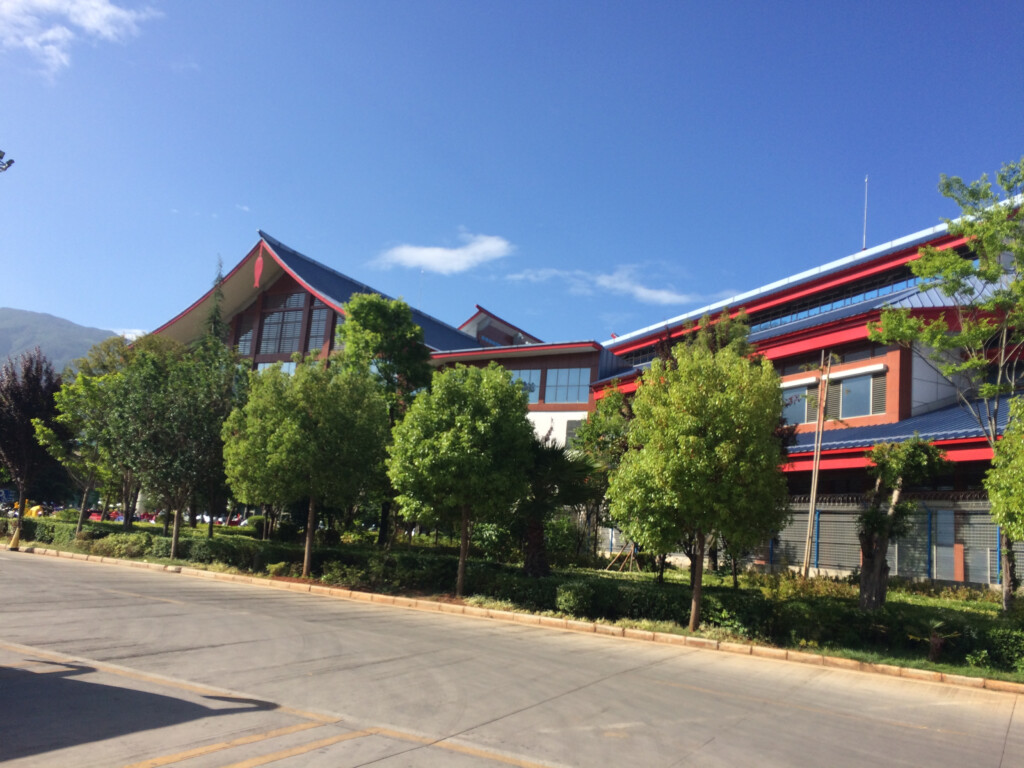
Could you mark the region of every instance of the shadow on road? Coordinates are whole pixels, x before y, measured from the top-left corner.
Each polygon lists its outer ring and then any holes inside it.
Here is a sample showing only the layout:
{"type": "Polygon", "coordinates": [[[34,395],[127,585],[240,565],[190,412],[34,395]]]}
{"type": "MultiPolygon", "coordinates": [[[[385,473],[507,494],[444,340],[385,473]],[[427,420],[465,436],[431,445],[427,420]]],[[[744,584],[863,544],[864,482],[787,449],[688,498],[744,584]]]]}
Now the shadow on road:
{"type": "Polygon", "coordinates": [[[264,701],[216,696],[202,697],[209,700],[234,703],[238,706],[213,708],[172,696],[74,678],[98,671],[87,665],[35,661],[39,664],[53,664],[53,671],[37,672],[14,668],[0,667],[0,698],[3,708],[0,718],[0,762],[41,754],[52,751],[216,716],[276,709],[278,705],[264,701]]]}

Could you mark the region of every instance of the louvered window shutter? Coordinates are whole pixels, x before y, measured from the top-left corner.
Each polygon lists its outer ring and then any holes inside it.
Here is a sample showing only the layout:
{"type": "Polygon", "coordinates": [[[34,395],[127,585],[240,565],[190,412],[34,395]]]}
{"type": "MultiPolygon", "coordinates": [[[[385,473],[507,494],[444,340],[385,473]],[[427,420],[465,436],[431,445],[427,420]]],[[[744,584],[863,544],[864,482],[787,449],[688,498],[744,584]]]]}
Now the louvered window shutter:
{"type": "Polygon", "coordinates": [[[825,409],[825,419],[841,419],[842,381],[828,381],[825,409]]]}
{"type": "Polygon", "coordinates": [[[871,388],[871,411],[872,415],[882,414],[886,413],[886,374],[883,373],[872,377],[871,388]]]}

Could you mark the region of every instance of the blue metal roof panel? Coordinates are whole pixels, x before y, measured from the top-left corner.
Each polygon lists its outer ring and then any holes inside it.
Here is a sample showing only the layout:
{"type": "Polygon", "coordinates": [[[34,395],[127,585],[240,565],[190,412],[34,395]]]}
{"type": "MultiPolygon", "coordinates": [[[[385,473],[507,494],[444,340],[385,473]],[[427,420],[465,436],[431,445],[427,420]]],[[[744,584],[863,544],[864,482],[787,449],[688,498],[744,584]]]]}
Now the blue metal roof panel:
{"type": "Polygon", "coordinates": [[[712,314],[727,307],[739,307],[750,300],[807,282],[860,263],[927,242],[947,232],[948,228],[945,223],[825,264],[755,289],[683,314],[665,321],[602,342],[602,344],[613,351],[617,347],[627,342],[667,328],[675,328],[684,323],[697,320],[706,314],[712,314]]]}
{"type": "MultiPolygon", "coordinates": [[[[372,293],[391,298],[382,292],[332,269],[292,249],[260,230],[260,235],[296,276],[319,294],[337,306],[342,306],[356,293],[372,293]]],[[[475,338],[417,309],[412,307],[413,320],[423,329],[425,344],[434,350],[473,347],[480,345],[475,338]]]]}
{"type": "MultiPolygon", "coordinates": [[[[899,442],[912,438],[916,432],[923,439],[936,441],[981,437],[985,435],[975,419],[962,406],[954,405],[890,424],[833,429],[823,432],[822,451],[856,448],[868,448],[878,443],[889,442],[899,442]]],[[[805,453],[813,451],[814,432],[807,432],[796,435],[796,442],[787,449],[789,453],[805,453]]],[[[1005,428],[1009,411],[1008,398],[1000,401],[998,429],[1000,435],[1005,428]]]]}
{"type": "Polygon", "coordinates": [[[884,306],[890,306],[906,300],[920,290],[916,287],[912,287],[901,292],[860,302],[815,315],[792,321],[779,326],[763,329],[750,334],[749,340],[754,343],[789,333],[819,326],[878,309],[884,306]]]}

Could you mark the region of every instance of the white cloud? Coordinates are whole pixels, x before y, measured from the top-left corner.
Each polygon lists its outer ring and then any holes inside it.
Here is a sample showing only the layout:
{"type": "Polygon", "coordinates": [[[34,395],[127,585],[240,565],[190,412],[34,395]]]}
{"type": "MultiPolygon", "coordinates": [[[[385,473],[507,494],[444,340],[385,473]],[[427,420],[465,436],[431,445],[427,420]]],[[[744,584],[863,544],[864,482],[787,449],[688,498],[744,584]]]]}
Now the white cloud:
{"type": "Polygon", "coordinates": [[[110,0],[1,0],[0,5],[0,45],[9,49],[24,49],[39,60],[45,72],[51,76],[70,65],[70,51],[73,43],[80,38],[95,39],[111,42],[121,42],[139,33],[139,22],[161,15],[151,8],[131,9],[116,5],[110,0]]]}
{"type": "Polygon", "coordinates": [[[242,212],[248,213],[250,210],[249,206],[241,204],[236,204],[236,209],[242,212]]]}
{"type": "Polygon", "coordinates": [[[653,288],[645,286],[634,278],[636,266],[623,266],[611,273],[593,273],[582,270],[564,270],[549,268],[525,271],[507,276],[509,280],[537,283],[553,280],[562,280],[567,284],[570,292],[577,295],[591,295],[598,292],[627,295],[641,303],[660,305],[685,305],[707,301],[709,297],[698,294],[682,293],[669,287],[653,288]]]}
{"type": "Polygon", "coordinates": [[[381,267],[399,266],[418,269],[448,275],[466,271],[484,263],[505,257],[514,251],[514,246],[503,237],[487,235],[474,235],[463,231],[459,236],[464,245],[451,248],[431,246],[399,245],[384,252],[374,262],[381,267]]]}
{"type": "Polygon", "coordinates": [[[123,337],[129,341],[133,341],[147,334],[149,332],[141,329],[113,329],[116,334],[123,337]]]}

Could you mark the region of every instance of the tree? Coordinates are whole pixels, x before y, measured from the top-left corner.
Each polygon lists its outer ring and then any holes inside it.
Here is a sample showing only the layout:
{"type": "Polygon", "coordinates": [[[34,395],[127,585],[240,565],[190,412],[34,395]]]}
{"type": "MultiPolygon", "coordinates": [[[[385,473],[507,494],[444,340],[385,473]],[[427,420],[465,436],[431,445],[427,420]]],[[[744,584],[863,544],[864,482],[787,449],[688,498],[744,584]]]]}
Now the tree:
{"type": "Polygon", "coordinates": [[[308,499],[303,576],[310,576],[318,508],[325,504],[342,507],[353,504],[375,476],[364,469],[382,464],[388,427],[386,403],[368,372],[310,359],[298,364],[293,375],[284,374],[279,366],[250,374],[248,402],[232,411],[223,428],[226,472],[234,496],[245,504],[271,503],[282,504],[308,499]]]}
{"type": "Polygon", "coordinates": [[[985,485],[989,495],[992,517],[1007,533],[1014,540],[1024,540],[1024,465],[1024,401],[1016,399],[1012,402],[1009,422],[994,457],[993,464],[985,479],[985,485]]]}
{"type": "Polygon", "coordinates": [[[524,571],[527,576],[540,577],[550,575],[544,527],[558,509],[585,503],[595,495],[596,489],[589,481],[595,469],[586,456],[572,451],[548,438],[541,439],[534,436],[531,448],[533,456],[527,475],[528,485],[526,494],[517,504],[517,514],[524,528],[524,571]]]}
{"type": "MultiPolygon", "coordinates": [[[[946,221],[949,233],[966,238],[965,250],[922,248],[920,257],[909,266],[925,287],[938,291],[949,303],[947,311],[929,314],[913,313],[908,309],[884,309],[879,322],[869,326],[869,336],[874,341],[902,345],[929,363],[954,387],[959,404],[977,421],[995,456],[998,452],[1000,411],[1008,406],[1006,400],[1024,385],[1024,365],[1020,356],[1024,350],[1024,222],[1018,209],[1024,188],[1024,159],[1004,165],[997,175],[998,190],[984,176],[968,184],[958,177],[940,176],[939,192],[959,205],[962,217],[946,221]]],[[[1012,601],[1015,575],[1012,540],[1004,527],[1001,544],[1003,552],[1003,608],[1008,611],[1012,601]]]]}
{"type": "Polygon", "coordinates": [[[595,409],[578,429],[571,447],[589,460],[592,470],[588,481],[593,490],[584,507],[584,525],[591,543],[592,551],[596,553],[598,527],[602,514],[607,508],[607,492],[610,474],[616,470],[628,446],[628,424],[632,417],[631,407],[625,396],[617,387],[617,382],[613,382],[602,398],[597,401],[595,409]]]}
{"type": "Polygon", "coordinates": [[[781,472],[782,446],[775,433],[782,412],[778,377],[767,360],[749,361],[728,345],[715,350],[707,343],[679,344],[673,350],[673,366],[656,359],[642,379],[632,404],[634,417],[629,430],[629,448],[610,481],[611,515],[631,540],[660,555],[671,551],[685,538],[692,536],[695,543],[690,630],[699,628],[705,537],[717,531],[743,531],[755,527],[760,534],[780,528],[786,517],[786,488],[781,472]]]}
{"type": "MultiPolygon", "coordinates": [[[[345,322],[338,327],[338,347],[344,349],[343,364],[348,368],[370,372],[381,386],[387,406],[390,431],[403,416],[417,391],[429,385],[431,379],[430,354],[424,343],[422,328],[414,323],[411,307],[403,301],[387,299],[377,294],[354,294],[345,305],[345,322]]],[[[378,546],[389,545],[392,525],[390,512],[395,495],[388,489],[382,504],[378,531],[378,546]]]]}
{"type": "Polygon", "coordinates": [[[916,434],[913,438],[900,443],[880,443],[871,450],[869,457],[873,465],[869,471],[876,479],[868,509],[858,517],[858,537],[861,548],[862,565],[861,569],[859,599],[861,610],[874,611],[884,606],[887,593],[889,567],[886,559],[890,540],[906,534],[906,516],[917,508],[916,503],[900,500],[905,484],[918,482],[939,473],[946,465],[943,452],[932,444],[921,440],[916,434]]]}
{"type": "Polygon", "coordinates": [[[527,416],[527,396],[504,369],[492,362],[486,369],[459,366],[434,373],[430,392],[421,393],[395,428],[387,468],[400,507],[407,516],[423,521],[458,522],[460,531],[460,553],[455,593],[458,598],[463,594],[471,528],[474,522],[500,519],[526,494],[526,478],[530,467],[533,430],[527,416]]]}
{"type": "Polygon", "coordinates": [[[46,466],[55,462],[36,439],[33,418],[50,426],[56,414],[54,395],[61,387],[61,379],[38,347],[16,358],[8,358],[0,368],[0,460],[18,490],[19,528],[25,512],[25,502],[33,481],[46,466]]]}
{"type": "Polygon", "coordinates": [[[64,468],[82,492],[82,497],[75,534],[81,532],[87,514],[89,494],[95,487],[106,469],[103,451],[102,436],[106,407],[103,397],[103,391],[96,378],[79,373],[73,381],[65,381],[54,396],[56,411],[52,424],[42,419],[33,419],[37,440],[64,468]]]}

